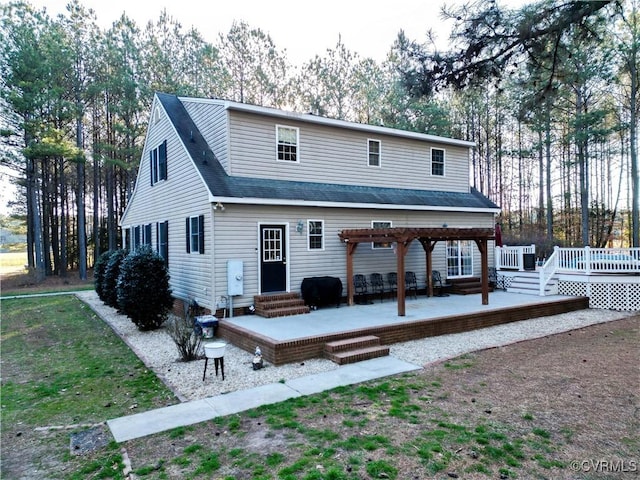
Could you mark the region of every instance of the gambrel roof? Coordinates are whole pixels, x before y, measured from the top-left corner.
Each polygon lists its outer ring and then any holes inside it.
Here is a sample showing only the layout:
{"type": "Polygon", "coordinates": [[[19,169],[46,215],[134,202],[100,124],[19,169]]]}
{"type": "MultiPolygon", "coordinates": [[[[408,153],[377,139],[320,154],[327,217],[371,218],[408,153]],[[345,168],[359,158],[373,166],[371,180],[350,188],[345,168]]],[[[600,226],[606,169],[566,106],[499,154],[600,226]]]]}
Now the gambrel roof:
{"type": "MultiPolygon", "coordinates": [[[[467,210],[497,212],[500,207],[472,187],[469,192],[454,192],[366,186],[232,176],[228,174],[220,163],[202,135],[180,99],[176,96],[162,93],[156,93],[157,97],[208,188],[212,202],[218,201],[251,204],[334,206],[365,208],[444,210],[456,211],[467,210]]],[[[384,128],[327,119],[322,119],[326,122],[351,125],[351,128],[372,129],[384,128]]],[[[474,143],[458,140],[429,137],[441,141],[445,141],[451,144],[470,147],[474,143]]],[[[271,110],[240,104],[235,104],[239,109],[261,113],[271,110]]],[[[430,137],[412,132],[401,132],[408,136],[430,137]]]]}

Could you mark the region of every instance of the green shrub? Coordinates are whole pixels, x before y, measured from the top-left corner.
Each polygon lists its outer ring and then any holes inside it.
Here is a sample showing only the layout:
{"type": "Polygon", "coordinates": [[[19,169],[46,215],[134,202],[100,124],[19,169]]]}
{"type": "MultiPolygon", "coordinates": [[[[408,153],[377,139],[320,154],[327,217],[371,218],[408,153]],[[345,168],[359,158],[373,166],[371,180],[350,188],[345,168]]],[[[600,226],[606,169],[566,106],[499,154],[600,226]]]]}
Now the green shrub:
{"type": "Polygon", "coordinates": [[[120,311],[127,316],[137,325],[140,330],[151,330],[160,327],[165,320],[173,305],[173,300],[169,283],[169,275],[162,257],[155,252],[148,246],[142,246],[132,252],[124,258],[120,266],[120,273],[117,283],[117,298],[120,311]]]}
{"type": "Polygon", "coordinates": [[[106,270],[108,262],[113,252],[114,251],[108,251],[102,253],[97,259],[94,265],[94,287],[100,299],[104,302],[105,300],[105,285],[104,283],[106,270]]]}
{"type": "Polygon", "coordinates": [[[111,251],[105,270],[103,280],[103,293],[104,297],[103,300],[105,304],[114,308],[118,309],[117,284],[120,273],[121,264],[126,255],[126,251],[122,249],[111,251]]]}

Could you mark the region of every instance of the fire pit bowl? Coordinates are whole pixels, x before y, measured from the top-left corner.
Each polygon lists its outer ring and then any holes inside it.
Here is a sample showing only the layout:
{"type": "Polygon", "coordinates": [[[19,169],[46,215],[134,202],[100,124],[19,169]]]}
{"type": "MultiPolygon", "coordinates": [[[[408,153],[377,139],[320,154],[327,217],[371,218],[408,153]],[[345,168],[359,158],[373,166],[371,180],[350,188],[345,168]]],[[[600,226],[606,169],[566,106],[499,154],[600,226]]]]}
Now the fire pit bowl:
{"type": "Polygon", "coordinates": [[[204,344],[205,357],[210,358],[221,358],[224,356],[226,345],[226,343],[222,342],[210,342],[204,344]]]}

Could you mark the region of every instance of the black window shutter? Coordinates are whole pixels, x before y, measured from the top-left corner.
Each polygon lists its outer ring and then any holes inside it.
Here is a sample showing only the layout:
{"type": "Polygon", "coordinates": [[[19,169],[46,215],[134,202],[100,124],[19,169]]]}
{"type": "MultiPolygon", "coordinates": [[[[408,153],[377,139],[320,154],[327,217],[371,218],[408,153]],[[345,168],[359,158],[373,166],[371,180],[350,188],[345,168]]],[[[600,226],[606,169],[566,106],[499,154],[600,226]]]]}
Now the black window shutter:
{"type": "Polygon", "coordinates": [[[153,151],[150,151],[149,154],[150,174],[150,183],[152,187],[154,185],[153,164],[153,151]]]}
{"type": "Polygon", "coordinates": [[[190,239],[191,241],[190,234],[190,219],[188,216],[186,219],[186,252],[190,254],[191,249],[190,248],[190,239]]]}
{"type": "Polygon", "coordinates": [[[145,234],[144,236],[145,238],[145,242],[144,243],[150,246],[152,245],[152,241],[151,237],[152,231],[152,224],[148,224],[144,226],[145,230],[145,234]]]}
{"type": "Polygon", "coordinates": [[[163,252],[163,256],[165,261],[165,265],[168,266],[169,264],[169,260],[168,256],[169,252],[168,237],[168,221],[163,222],[162,240],[163,252]]]}
{"type": "Polygon", "coordinates": [[[202,253],[201,254],[205,252],[204,239],[204,215],[200,215],[198,219],[199,231],[199,253],[202,253]]]}
{"type": "Polygon", "coordinates": [[[167,142],[166,140],[159,146],[159,179],[167,180],[167,142]]]}

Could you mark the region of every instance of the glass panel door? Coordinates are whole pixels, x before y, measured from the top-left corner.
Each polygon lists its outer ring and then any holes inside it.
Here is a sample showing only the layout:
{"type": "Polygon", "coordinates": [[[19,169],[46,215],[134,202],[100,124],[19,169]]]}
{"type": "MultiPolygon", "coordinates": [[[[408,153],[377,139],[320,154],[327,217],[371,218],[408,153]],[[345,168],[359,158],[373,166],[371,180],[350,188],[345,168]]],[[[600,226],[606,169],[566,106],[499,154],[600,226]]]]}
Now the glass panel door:
{"type": "Polygon", "coordinates": [[[447,241],[447,278],[466,276],[471,276],[473,273],[473,245],[471,241],[467,240],[447,241]]]}

